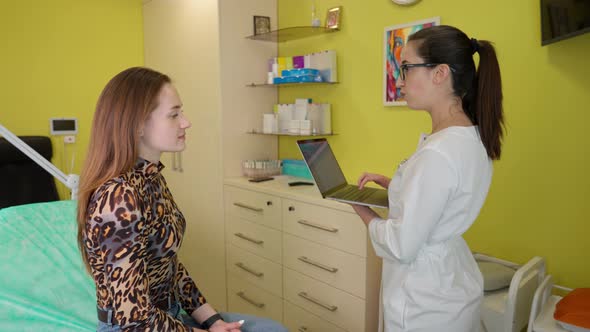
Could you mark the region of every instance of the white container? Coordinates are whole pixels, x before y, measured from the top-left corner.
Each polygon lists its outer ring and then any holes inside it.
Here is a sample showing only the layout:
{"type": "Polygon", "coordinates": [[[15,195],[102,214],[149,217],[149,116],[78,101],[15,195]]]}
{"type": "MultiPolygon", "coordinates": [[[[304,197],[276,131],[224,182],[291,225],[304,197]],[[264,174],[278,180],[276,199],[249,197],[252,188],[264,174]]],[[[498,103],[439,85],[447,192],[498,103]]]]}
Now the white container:
{"type": "Polygon", "coordinates": [[[322,117],[321,122],[322,124],[320,129],[320,133],[323,134],[332,134],[331,121],[331,105],[329,104],[322,104],[322,117]]]}
{"type": "Polygon", "coordinates": [[[311,129],[312,133],[319,133],[321,132],[322,120],[322,113],[321,104],[313,103],[315,104],[311,104],[310,103],[307,117],[311,122],[311,129]]]}
{"type": "Polygon", "coordinates": [[[292,104],[279,104],[278,107],[278,126],[277,131],[280,133],[285,133],[289,132],[290,124],[290,122],[293,118],[293,113],[294,105],[292,104]]]}
{"type": "Polygon", "coordinates": [[[311,132],[315,134],[332,134],[331,121],[331,104],[310,104],[307,119],[311,120],[311,132]]]}
{"type": "Polygon", "coordinates": [[[276,117],[274,113],[265,113],[267,114],[263,114],[263,133],[268,133],[266,134],[275,133],[276,131],[276,117]]]}
{"type": "Polygon", "coordinates": [[[301,120],[300,123],[300,134],[303,135],[311,135],[312,131],[312,127],[311,120],[301,120]]]}
{"type": "Polygon", "coordinates": [[[305,120],[307,117],[308,108],[309,104],[309,99],[297,98],[294,107],[295,110],[293,115],[293,119],[300,120],[305,120]]]}
{"type": "Polygon", "coordinates": [[[273,72],[268,72],[267,75],[267,84],[274,84],[274,78],[275,76],[273,72]]]}
{"type": "Polygon", "coordinates": [[[288,132],[291,134],[299,134],[300,132],[301,120],[291,120],[290,119],[288,132]]]}
{"type": "Polygon", "coordinates": [[[305,130],[311,130],[312,127],[311,120],[301,120],[300,123],[300,129],[305,130]]]}

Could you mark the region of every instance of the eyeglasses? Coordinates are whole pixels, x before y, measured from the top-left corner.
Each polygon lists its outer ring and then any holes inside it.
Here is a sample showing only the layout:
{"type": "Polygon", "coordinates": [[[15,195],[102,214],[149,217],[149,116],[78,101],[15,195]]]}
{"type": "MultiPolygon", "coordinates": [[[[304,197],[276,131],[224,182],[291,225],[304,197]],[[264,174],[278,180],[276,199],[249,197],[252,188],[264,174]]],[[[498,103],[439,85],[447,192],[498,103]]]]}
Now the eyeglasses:
{"type": "MultiPolygon", "coordinates": [[[[405,63],[400,66],[400,79],[405,81],[407,76],[407,72],[409,68],[418,67],[435,67],[439,65],[441,65],[441,63],[416,63],[418,64],[405,63]]],[[[449,65],[450,70],[454,72],[455,70],[449,65]]]]}

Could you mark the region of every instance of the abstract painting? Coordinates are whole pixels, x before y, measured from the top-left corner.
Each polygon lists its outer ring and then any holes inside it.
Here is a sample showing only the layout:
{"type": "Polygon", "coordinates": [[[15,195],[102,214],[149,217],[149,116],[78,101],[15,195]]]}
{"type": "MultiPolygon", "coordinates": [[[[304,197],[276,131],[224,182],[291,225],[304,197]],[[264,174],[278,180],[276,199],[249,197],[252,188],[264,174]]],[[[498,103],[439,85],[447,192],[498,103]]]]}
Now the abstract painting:
{"type": "Polygon", "coordinates": [[[384,34],[384,72],[383,101],[385,106],[396,106],[407,105],[400,93],[400,89],[395,85],[400,76],[401,56],[401,50],[406,44],[410,35],[422,29],[440,24],[440,17],[435,17],[418,21],[386,27],[384,34]]]}

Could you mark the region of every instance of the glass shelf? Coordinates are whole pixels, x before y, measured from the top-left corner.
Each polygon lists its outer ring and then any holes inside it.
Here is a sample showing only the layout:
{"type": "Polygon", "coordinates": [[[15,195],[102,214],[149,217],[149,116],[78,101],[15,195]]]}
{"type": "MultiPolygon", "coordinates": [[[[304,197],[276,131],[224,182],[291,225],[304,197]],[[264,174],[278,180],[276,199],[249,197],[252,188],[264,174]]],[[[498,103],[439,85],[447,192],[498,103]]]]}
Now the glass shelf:
{"type": "Polygon", "coordinates": [[[300,83],[286,83],[276,84],[256,83],[252,83],[245,85],[248,87],[272,87],[291,86],[295,86],[316,85],[330,85],[337,84],[340,82],[304,82],[300,83]]]}
{"type": "Polygon", "coordinates": [[[310,37],[333,32],[338,31],[337,29],[331,29],[323,27],[300,26],[298,27],[289,27],[271,31],[267,33],[252,35],[245,38],[249,38],[248,39],[271,42],[284,42],[303,38],[310,37]]]}
{"type": "Polygon", "coordinates": [[[284,133],[264,133],[260,130],[251,130],[253,131],[248,131],[247,134],[263,135],[276,136],[284,136],[299,137],[303,137],[324,136],[332,136],[337,135],[336,133],[322,134],[314,134],[304,135],[300,134],[284,133]]]}

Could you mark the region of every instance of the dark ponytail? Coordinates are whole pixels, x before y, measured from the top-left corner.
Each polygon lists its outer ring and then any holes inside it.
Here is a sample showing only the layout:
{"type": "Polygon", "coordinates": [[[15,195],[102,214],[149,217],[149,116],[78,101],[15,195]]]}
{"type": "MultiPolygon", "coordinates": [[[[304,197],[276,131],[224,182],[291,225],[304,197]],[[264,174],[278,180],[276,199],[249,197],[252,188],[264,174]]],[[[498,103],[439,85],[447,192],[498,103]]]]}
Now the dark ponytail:
{"type": "Polygon", "coordinates": [[[481,139],[489,157],[494,160],[500,159],[502,141],[504,134],[504,121],[502,101],[501,75],[495,50],[490,41],[469,39],[466,34],[454,27],[441,25],[427,28],[410,35],[409,40],[417,42],[417,54],[427,63],[434,63],[447,64],[452,68],[451,72],[454,94],[462,100],[463,109],[474,125],[478,126],[481,139]],[[477,70],[473,58],[474,52],[479,52],[480,62],[477,70]]]}
{"type": "Polygon", "coordinates": [[[501,84],[501,76],[498,62],[494,48],[490,42],[484,40],[478,42],[478,49],[480,59],[477,74],[477,97],[475,105],[476,123],[479,127],[480,134],[485,147],[490,158],[494,160],[500,159],[502,141],[504,133],[503,98],[501,84]]]}

